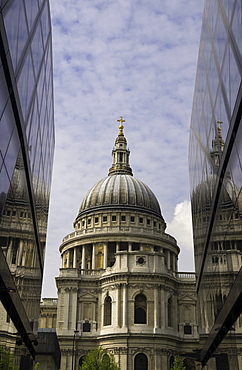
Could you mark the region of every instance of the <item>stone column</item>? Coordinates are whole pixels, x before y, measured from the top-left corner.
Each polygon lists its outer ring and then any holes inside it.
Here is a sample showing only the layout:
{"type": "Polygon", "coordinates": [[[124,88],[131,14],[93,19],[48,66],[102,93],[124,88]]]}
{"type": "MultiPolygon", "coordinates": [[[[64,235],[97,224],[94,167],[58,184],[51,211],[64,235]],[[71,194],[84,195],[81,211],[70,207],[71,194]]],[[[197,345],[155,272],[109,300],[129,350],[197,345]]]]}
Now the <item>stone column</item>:
{"type": "Polygon", "coordinates": [[[45,315],[47,316],[45,320],[45,328],[52,328],[52,315],[47,315],[49,316],[45,315]]]}
{"type": "Polygon", "coordinates": [[[161,362],[160,351],[156,349],[154,349],[154,368],[157,369],[162,369],[161,364],[161,362]]]}
{"type": "Polygon", "coordinates": [[[119,314],[120,298],[120,284],[117,284],[116,287],[116,326],[119,327],[119,314]]]}
{"type": "Polygon", "coordinates": [[[108,247],[107,249],[107,243],[105,243],[104,246],[104,264],[103,268],[106,269],[107,267],[107,259],[108,261],[107,251],[108,247]]]}
{"type": "Polygon", "coordinates": [[[155,286],[154,291],[154,331],[156,331],[156,330],[159,326],[159,291],[158,293],[159,286],[155,286]]]}
{"type": "Polygon", "coordinates": [[[64,316],[64,329],[67,329],[68,330],[69,313],[69,310],[70,290],[71,289],[67,288],[65,290],[65,298],[64,303],[65,301],[64,316]]]}
{"type": "Polygon", "coordinates": [[[162,354],[161,357],[161,369],[167,369],[168,356],[166,354],[162,354]]]}
{"type": "Polygon", "coordinates": [[[86,256],[86,245],[82,245],[82,258],[81,269],[85,269],[86,267],[86,262],[85,264],[86,256]]]}
{"type": "Polygon", "coordinates": [[[174,313],[173,316],[173,325],[172,325],[176,332],[178,329],[177,330],[178,326],[178,303],[177,296],[175,295],[173,295],[173,305],[172,309],[174,313]]]}
{"type": "Polygon", "coordinates": [[[122,325],[123,327],[127,327],[128,310],[128,299],[127,299],[128,297],[127,284],[123,284],[123,321],[122,325]]]}
{"type": "Polygon", "coordinates": [[[67,268],[70,268],[70,250],[69,250],[66,252],[68,257],[67,258],[67,268]]]}
{"type": "Polygon", "coordinates": [[[100,323],[101,321],[101,327],[105,326],[104,325],[104,297],[102,297],[101,308],[101,318],[100,323]]]}
{"type": "Polygon", "coordinates": [[[38,259],[37,254],[36,247],[33,247],[33,255],[32,262],[32,266],[36,266],[36,263],[38,259]]]}
{"type": "Polygon", "coordinates": [[[116,252],[118,252],[120,247],[120,242],[116,242],[116,252]]]}
{"type": "Polygon", "coordinates": [[[77,316],[76,318],[77,312],[77,294],[78,290],[77,288],[73,288],[72,291],[72,329],[73,331],[76,330],[77,316]]]}
{"type": "Polygon", "coordinates": [[[176,273],[177,269],[177,257],[175,253],[174,255],[174,270],[176,273]]]}
{"type": "Polygon", "coordinates": [[[238,354],[238,370],[242,370],[242,354],[238,354]]]}
{"type": "Polygon", "coordinates": [[[12,247],[12,239],[11,237],[7,251],[7,255],[6,258],[9,264],[11,264],[12,247]]]}
{"type": "Polygon", "coordinates": [[[167,251],[167,269],[170,270],[170,259],[171,255],[170,257],[170,251],[167,251]]]}
{"type": "Polygon", "coordinates": [[[20,240],[19,247],[18,257],[17,261],[17,265],[20,266],[22,265],[22,261],[23,247],[23,242],[24,241],[20,240]]]}
{"type": "Polygon", "coordinates": [[[161,317],[161,326],[160,324],[161,329],[164,329],[165,327],[165,320],[166,322],[165,315],[165,298],[164,287],[161,286],[161,313],[160,311],[161,317]]]}
{"type": "Polygon", "coordinates": [[[131,252],[132,250],[132,242],[128,242],[128,251],[131,252]]]}
{"type": "Polygon", "coordinates": [[[95,261],[95,245],[93,242],[92,249],[92,269],[95,269],[96,266],[95,261]]]}
{"type": "Polygon", "coordinates": [[[25,266],[26,259],[27,247],[27,242],[26,240],[23,244],[23,252],[22,265],[20,266],[25,266]]]}
{"type": "Polygon", "coordinates": [[[75,246],[73,249],[73,268],[76,268],[77,256],[77,250],[75,246]]]}

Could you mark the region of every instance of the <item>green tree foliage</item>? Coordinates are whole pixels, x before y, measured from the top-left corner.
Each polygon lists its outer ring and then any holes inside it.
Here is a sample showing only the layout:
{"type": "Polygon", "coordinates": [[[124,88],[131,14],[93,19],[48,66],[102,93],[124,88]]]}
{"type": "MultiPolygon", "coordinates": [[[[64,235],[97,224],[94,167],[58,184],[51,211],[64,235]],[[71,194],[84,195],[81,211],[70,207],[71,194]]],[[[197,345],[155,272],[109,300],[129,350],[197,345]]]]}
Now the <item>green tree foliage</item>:
{"type": "Polygon", "coordinates": [[[119,370],[118,366],[115,362],[113,355],[109,354],[108,353],[106,349],[100,348],[98,348],[94,350],[89,352],[85,357],[83,364],[79,368],[79,370],[119,370]]]}
{"type": "Polygon", "coordinates": [[[186,370],[186,368],[183,364],[183,359],[181,357],[177,356],[175,356],[174,361],[172,365],[171,370],[186,370]]]}
{"type": "Polygon", "coordinates": [[[3,347],[0,346],[0,370],[19,370],[19,366],[14,365],[14,355],[8,350],[3,347]]]}

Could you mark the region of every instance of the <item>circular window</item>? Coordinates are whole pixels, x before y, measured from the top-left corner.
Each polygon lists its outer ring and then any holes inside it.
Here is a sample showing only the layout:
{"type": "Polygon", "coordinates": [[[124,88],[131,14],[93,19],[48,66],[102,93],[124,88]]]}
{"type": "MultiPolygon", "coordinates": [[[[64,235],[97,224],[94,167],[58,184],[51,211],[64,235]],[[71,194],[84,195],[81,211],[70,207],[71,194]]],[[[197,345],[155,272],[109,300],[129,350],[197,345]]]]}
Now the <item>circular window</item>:
{"type": "Polygon", "coordinates": [[[137,261],[138,263],[138,264],[142,265],[146,262],[145,261],[143,257],[139,257],[137,261]]]}

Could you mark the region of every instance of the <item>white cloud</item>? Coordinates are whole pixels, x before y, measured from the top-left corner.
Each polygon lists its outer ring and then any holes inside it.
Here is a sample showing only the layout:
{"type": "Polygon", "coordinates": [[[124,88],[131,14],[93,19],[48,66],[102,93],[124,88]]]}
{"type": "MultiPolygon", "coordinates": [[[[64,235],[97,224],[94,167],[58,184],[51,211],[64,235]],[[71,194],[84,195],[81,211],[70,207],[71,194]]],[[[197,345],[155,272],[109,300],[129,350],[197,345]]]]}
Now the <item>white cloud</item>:
{"type": "Polygon", "coordinates": [[[180,252],[178,264],[179,270],[184,272],[187,271],[194,271],[194,264],[193,241],[192,228],[191,205],[191,201],[186,200],[176,205],[173,218],[171,222],[167,226],[167,232],[176,238],[179,246],[181,250],[180,252]]]}
{"type": "Polygon", "coordinates": [[[58,248],[63,237],[73,231],[72,225],[82,199],[90,187],[97,181],[106,176],[111,163],[111,152],[118,130],[116,120],[122,115],[126,121],[125,126],[125,133],[131,153],[130,163],[135,177],[146,183],[156,195],[161,205],[163,215],[167,222],[171,222],[176,205],[189,198],[188,167],[188,145],[189,127],[203,6],[201,0],[131,0],[94,0],[90,1],[68,0],[51,1],[53,34],[56,141],[55,163],[54,168],[45,270],[44,296],[50,296],[55,294],[54,276],[58,276],[59,258],[58,248]]]}

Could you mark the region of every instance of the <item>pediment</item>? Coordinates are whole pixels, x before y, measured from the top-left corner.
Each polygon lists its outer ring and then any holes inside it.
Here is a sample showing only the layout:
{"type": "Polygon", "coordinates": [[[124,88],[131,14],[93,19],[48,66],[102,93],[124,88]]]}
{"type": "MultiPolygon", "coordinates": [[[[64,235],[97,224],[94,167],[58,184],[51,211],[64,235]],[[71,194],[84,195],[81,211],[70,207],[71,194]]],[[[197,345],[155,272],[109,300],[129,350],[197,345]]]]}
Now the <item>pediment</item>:
{"type": "Polygon", "coordinates": [[[79,296],[79,301],[80,299],[83,300],[88,301],[92,300],[96,300],[97,296],[98,295],[94,292],[86,291],[82,291],[79,296]]]}
{"type": "Polygon", "coordinates": [[[184,294],[180,294],[178,298],[179,302],[182,303],[190,303],[188,302],[192,303],[196,301],[196,295],[193,293],[182,293],[184,294]]]}

